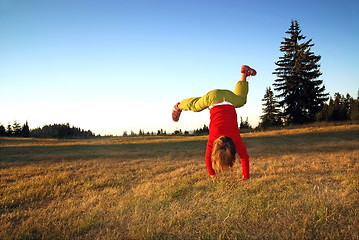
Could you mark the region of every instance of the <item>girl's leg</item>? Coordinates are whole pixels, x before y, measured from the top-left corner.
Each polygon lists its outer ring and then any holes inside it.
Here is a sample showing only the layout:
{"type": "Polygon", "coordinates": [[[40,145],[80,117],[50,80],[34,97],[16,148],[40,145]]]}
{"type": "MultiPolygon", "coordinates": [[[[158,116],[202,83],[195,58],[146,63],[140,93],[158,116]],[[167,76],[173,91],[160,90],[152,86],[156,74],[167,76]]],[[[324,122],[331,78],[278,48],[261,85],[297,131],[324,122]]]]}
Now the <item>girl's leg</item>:
{"type": "Polygon", "coordinates": [[[253,69],[243,64],[241,71],[240,81],[237,82],[234,92],[227,90],[213,90],[201,97],[188,98],[183,100],[175,105],[172,115],[173,120],[177,122],[182,110],[190,110],[196,112],[201,111],[217,103],[226,101],[231,103],[237,108],[242,106],[246,103],[248,91],[248,83],[246,80],[247,76],[252,76],[256,75],[256,71],[253,69]]]}
{"type": "Polygon", "coordinates": [[[241,74],[240,79],[236,84],[234,92],[227,90],[221,90],[219,89],[213,90],[204,95],[205,96],[199,97],[189,98],[182,100],[178,106],[179,108],[186,111],[189,110],[196,112],[201,111],[217,103],[226,101],[232,103],[234,106],[239,107],[244,106],[248,92],[248,87],[247,76],[252,76],[256,75],[256,71],[253,69],[245,65],[243,65],[241,69],[241,74]]]}
{"type": "Polygon", "coordinates": [[[237,108],[242,106],[246,103],[248,91],[248,86],[247,77],[250,76],[254,76],[256,75],[256,71],[248,66],[247,65],[243,65],[241,68],[240,80],[236,83],[234,91],[234,97],[232,98],[230,102],[237,108]]]}
{"type": "Polygon", "coordinates": [[[182,111],[183,110],[178,107],[179,105],[179,103],[176,103],[172,112],[172,117],[173,121],[177,122],[179,119],[182,111]]]}
{"type": "Polygon", "coordinates": [[[199,112],[217,103],[225,101],[226,92],[230,92],[233,96],[233,93],[228,90],[220,90],[216,89],[218,90],[213,90],[201,97],[196,97],[184,99],[180,102],[175,105],[173,110],[172,113],[172,117],[173,121],[177,122],[179,119],[182,110],[188,111],[189,110],[195,112],[199,112]]]}
{"type": "Polygon", "coordinates": [[[213,105],[213,103],[211,99],[211,96],[214,95],[210,93],[213,91],[207,93],[201,97],[196,97],[184,99],[181,101],[178,107],[183,110],[187,111],[189,110],[195,112],[199,112],[213,105]]]}
{"type": "Polygon", "coordinates": [[[248,76],[255,76],[256,74],[256,70],[253,69],[246,65],[242,65],[241,70],[240,81],[244,81],[245,82],[248,76]]]}
{"type": "Polygon", "coordinates": [[[195,112],[199,112],[217,103],[224,102],[228,102],[232,103],[236,107],[241,107],[246,103],[246,99],[248,90],[248,82],[238,82],[236,88],[239,95],[234,94],[232,91],[227,90],[223,90],[217,89],[218,90],[213,90],[201,97],[196,97],[184,99],[180,102],[175,105],[172,114],[172,118],[176,123],[179,119],[182,110],[188,111],[189,110],[195,112]]]}
{"type": "Polygon", "coordinates": [[[187,111],[190,110],[194,112],[198,112],[203,110],[207,108],[212,105],[208,100],[208,92],[207,94],[201,97],[196,97],[184,99],[180,102],[175,104],[174,108],[172,112],[172,117],[173,121],[177,122],[179,119],[180,115],[182,111],[183,110],[187,111]]]}

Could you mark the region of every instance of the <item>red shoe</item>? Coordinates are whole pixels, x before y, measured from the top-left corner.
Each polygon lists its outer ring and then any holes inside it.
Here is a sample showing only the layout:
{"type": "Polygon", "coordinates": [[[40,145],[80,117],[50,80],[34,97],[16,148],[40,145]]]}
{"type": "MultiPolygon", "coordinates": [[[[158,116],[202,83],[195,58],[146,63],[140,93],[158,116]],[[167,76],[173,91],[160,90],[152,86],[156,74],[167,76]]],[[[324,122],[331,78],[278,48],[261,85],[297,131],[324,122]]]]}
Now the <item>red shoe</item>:
{"type": "Polygon", "coordinates": [[[256,70],[253,69],[246,65],[242,65],[241,69],[241,73],[247,74],[245,75],[247,76],[255,76],[256,74],[256,70]]]}
{"type": "Polygon", "coordinates": [[[177,102],[179,103],[176,103],[172,112],[172,117],[173,121],[177,122],[179,120],[182,110],[177,106],[181,103],[177,102]]]}

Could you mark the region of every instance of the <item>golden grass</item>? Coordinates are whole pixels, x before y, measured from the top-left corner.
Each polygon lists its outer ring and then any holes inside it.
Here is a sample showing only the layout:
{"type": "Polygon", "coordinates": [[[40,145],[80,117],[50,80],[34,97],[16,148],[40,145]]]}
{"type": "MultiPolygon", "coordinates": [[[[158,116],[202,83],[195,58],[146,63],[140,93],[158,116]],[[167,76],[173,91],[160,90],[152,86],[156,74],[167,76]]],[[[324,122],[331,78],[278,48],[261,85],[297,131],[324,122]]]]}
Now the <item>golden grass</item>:
{"type": "Polygon", "coordinates": [[[0,239],[359,239],[358,198],[359,180],[359,125],[318,128],[311,128],[242,134],[250,155],[252,180],[239,182],[240,168],[237,164],[233,172],[218,176],[214,182],[208,177],[204,162],[206,137],[148,137],[81,140],[9,139],[0,139],[0,239]]]}

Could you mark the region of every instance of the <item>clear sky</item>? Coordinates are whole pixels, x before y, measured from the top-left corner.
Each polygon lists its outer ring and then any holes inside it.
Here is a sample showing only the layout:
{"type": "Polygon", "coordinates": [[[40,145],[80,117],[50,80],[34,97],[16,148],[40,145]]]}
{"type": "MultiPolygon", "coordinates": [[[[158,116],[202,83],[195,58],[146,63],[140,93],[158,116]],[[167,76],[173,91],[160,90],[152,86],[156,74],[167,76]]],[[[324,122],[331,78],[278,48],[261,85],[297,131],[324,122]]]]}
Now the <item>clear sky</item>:
{"type": "Polygon", "coordinates": [[[320,63],[324,85],[332,97],[335,92],[357,96],[359,85],[359,1],[307,0],[297,1],[275,0],[242,1],[238,0],[71,0],[0,0],[0,123],[6,125],[16,120],[23,124],[27,120],[31,129],[47,124],[67,123],[98,134],[122,135],[123,131],[156,131],[162,128],[170,133],[177,129],[192,130],[209,124],[209,112],[205,110],[199,113],[183,112],[179,122],[175,123],[171,121],[171,112],[174,104],[184,98],[200,96],[213,89],[232,89],[239,78],[239,70],[242,63],[257,68],[257,76],[250,78],[250,90],[247,104],[236,112],[256,127],[262,112],[262,100],[266,88],[272,85],[276,76],[271,73],[276,69],[275,63],[282,54],[278,49],[293,19],[299,22],[303,34],[315,44],[311,51],[323,57],[320,63]]]}

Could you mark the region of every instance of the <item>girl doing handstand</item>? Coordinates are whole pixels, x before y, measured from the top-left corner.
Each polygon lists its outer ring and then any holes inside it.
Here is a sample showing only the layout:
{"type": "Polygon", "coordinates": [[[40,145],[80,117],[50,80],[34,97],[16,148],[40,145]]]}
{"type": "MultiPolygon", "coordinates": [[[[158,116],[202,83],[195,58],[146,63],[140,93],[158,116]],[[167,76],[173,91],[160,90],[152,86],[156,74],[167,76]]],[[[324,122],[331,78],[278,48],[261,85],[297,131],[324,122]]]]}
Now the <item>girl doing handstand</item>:
{"type": "Polygon", "coordinates": [[[238,153],[242,167],[242,176],[241,180],[249,179],[249,157],[245,146],[240,135],[238,126],[237,115],[235,109],[243,106],[247,102],[248,87],[247,76],[256,76],[256,71],[248,66],[244,65],[241,68],[240,80],[236,83],[234,91],[218,89],[209,92],[201,97],[187,98],[175,104],[172,114],[172,119],[177,122],[183,109],[185,111],[190,110],[194,112],[199,112],[209,107],[210,113],[209,135],[205,155],[207,169],[210,176],[214,178],[216,172],[221,172],[232,167],[235,161],[236,153],[238,153]]]}

